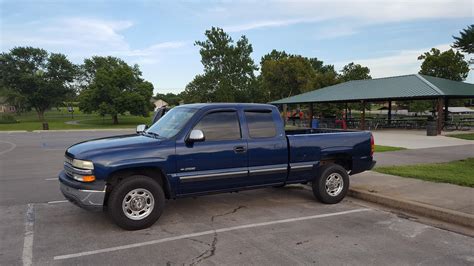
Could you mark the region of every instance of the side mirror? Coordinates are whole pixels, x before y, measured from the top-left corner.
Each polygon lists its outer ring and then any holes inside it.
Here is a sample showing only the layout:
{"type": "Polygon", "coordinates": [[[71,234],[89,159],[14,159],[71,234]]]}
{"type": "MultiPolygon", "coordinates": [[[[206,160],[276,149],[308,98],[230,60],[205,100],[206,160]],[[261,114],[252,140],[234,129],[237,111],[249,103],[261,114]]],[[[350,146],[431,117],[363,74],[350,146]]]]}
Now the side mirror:
{"type": "Polygon", "coordinates": [[[141,124],[137,126],[136,129],[136,133],[140,133],[145,131],[147,128],[147,126],[143,124],[141,124]]]}
{"type": "Polygon", "coordinates": [[[193,142],[195,142],[204,141],[205,139],[204,133],[201,131],[203,130],[195,129],[193,130],[192,130],[189,136],[188,141],[193,142]]]}

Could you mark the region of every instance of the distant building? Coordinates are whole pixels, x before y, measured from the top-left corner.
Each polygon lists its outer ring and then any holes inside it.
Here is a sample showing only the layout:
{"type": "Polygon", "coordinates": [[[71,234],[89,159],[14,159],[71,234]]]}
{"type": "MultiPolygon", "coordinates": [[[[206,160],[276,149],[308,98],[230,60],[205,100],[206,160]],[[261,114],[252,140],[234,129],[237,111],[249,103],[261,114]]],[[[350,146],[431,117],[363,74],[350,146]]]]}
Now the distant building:
{"type": "Polygon", "coordinates": [[[5,98],[0,97],[0,113],[15,113],[16,111],[16,110],[15,106],[13,106],[7,103],[5,99],[5,98]]]}

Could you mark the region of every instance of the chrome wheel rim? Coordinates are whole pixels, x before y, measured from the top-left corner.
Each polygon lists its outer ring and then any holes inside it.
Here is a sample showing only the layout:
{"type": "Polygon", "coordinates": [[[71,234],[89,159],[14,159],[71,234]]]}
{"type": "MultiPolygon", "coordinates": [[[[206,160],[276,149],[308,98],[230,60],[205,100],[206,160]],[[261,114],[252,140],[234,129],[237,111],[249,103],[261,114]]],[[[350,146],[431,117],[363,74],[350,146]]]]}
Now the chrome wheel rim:
{"type": "Polygon", "coordinates": [[[123,212],[127,218],[134,220],[140,220],[145,218],[150,215],[153,210],[155,202],[154,203],[154,198],[151,192],[147,190],[142,188],[138,188],[130,191],[125,196],[123,200],[122,206],[123,212]]]}
{"type": "Polygon", "coordinates": [[[331,196],[336,196],[340,194],[343,188],[343,184],[344,186],[342,175],[341,175],[338,173],[332,173],[326,178],[325,189],[326,187],[326,192],[331,196]]]}

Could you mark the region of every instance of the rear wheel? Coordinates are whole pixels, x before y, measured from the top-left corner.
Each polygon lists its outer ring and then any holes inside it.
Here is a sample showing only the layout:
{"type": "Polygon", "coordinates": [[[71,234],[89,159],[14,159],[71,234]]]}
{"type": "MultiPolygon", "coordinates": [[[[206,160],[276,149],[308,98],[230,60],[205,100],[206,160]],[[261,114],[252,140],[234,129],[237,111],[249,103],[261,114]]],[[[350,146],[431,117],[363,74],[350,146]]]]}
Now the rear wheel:
{"type": "Polygon", "coordinates": [[[108,200],[108,212],[113,221],[119,226],[127,230],[137,230],[146,228],[154,224],[161,215],[164,208],[165,197],[162,187],[155,181],[147,176],[135,175],[127,178],[122,181],[113,188],[108,200]]]}
{"type": "Polygon", "coordinates": [[[335,164],[329,164],[322,167],[320,171],[320,176],[313,181],[312,188],[314,196],[320,201],[327,204],[334,204],[340,202],[346,195],[348,191],[349,185],[349,176],[345,168],[339,165],[335,164]]]}

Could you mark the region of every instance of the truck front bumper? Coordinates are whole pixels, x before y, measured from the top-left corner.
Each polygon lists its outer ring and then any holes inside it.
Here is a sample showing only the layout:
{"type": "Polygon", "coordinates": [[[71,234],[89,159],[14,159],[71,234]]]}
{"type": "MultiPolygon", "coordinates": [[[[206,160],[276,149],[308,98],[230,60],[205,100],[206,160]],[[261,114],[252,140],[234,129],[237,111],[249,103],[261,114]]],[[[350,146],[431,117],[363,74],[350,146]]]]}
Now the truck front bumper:
{"type": "Polygon", "coordinates": [[[59,175],[60,189],[65,198],[74,204],[82,208],[93,211],[102,211],[104,206],[104,201],[106,193],[106,189],[105,182],[101,182],[97,180],[92,184],[83,183],[72,179],[67,176],[63,170],[59,175]]]}

